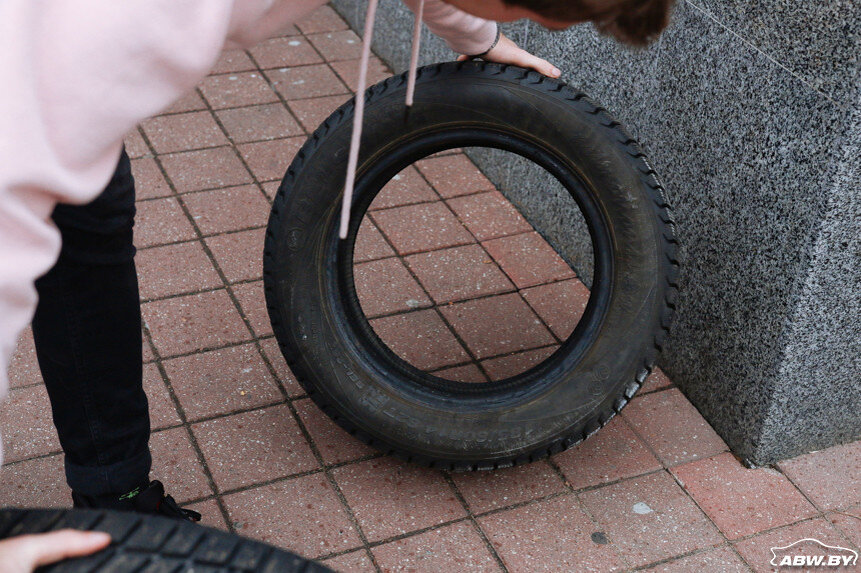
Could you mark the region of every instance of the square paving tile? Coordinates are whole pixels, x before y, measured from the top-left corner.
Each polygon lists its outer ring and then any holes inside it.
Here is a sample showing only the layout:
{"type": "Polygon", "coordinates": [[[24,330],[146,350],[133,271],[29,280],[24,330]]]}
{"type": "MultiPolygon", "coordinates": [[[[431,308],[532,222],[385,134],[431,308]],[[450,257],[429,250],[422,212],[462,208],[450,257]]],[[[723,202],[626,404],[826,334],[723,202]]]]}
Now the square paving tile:
{"type": "Polygon", "coordinates": [[[437,305],[515,290],[514,286],[484,250],[477,244],[412,255],[405,260],[437,305]]]}
{"type": "MultiPolygon", "coordinates": [[[[331,66],[352,92],[356,91],[358,87],[358,73],[360,59],[331,62],[331,66]]],[[[372,56],[369,61],[367,81],[367,85],[371,86],[384,80],[393,75],[389,67],[377,57],[372,56]]]]}
{"type": "Polygon", "coordinates": [[[155,364],[150,363],[143,366],[143,386],[148,399],[150,417],[152,429],[160,429],[165,427],[178,425],[182,422],[158,368],[155,364]]]}
{"type": "Polygon", "coordinates": [[[225,290],[220,290],[151,302],[142,305],[143,318],[151,333],[154,344],[161,355],[167,357],[208,348],[213,348],[250,339],[249,332],[225,290]]]}
{"type": "Polygon", "coordinates": [[[3,440],[3,461],[6,463],[18,461],[60,451],[60,446],[56,430],[53,424],[49,398],[44,385],[36,385],[23,388],[11,389],[0,410],[0,434],[3,440]]]}
{"type": "Polygon", "coordinates": [[[0,498],[4,507],[24,507],[67,508],[72,506],[71,491],[66,484],[62,454],[47,457],[24,461],[0,467],[0,498]]]}
{"type": "Polygon", "coordinates": [[[224,531],[228,531],[227,525],[215,499],[211,499],[191,504],[184,505],[185,508],[195,511],[201,514],[202,518],[199,525],[211,527],[224,531]]]}
{"type": "Polygon", "coordinates": [[[332,473],[369,541],[377,541],[465,517],[466,513],[440,472],[404,463],[388,458],[378,458],[337,468],[332,473]]]}
{"type": "Polygon", "coordinates": [[[400,260],[395,257],[354,265],[354,281],[358,297],[363,311],[368,318],[395,312],[404,311],[432,306],[431,301],[400,260]]]}
{"type": "Polygon", "coordinates": [[[176,189],[180,193],[240,185],[253,182],[250,175],[236,154],[235,150],[229,147],[214,148],[173,154],[160,157],[167,174],[171,179],[176,189]]]}
{"type": "Polygon", "coordinates": [[[623,419],[617,416],[606,426],[583,442],[560,454],[554,456],[554,460],[558,465],[573,488],[580,489],[647,473],[661,468],[661,464],[649,451],[643,442],[634,434],[623,419]]]}
{"type": "Polygon", "coordinates": [[[144,334],[142,331],[142,350],[143,362],[145,363],[153,361],[155,358],[152,347],[146,339],[144,334]]]}
{"type": "Polygon", "coordinates": [[[532,227],[508,199],[496,191],[461,197],[457,197],[449,200],[448,204],[478,240],[483,241],[510,235],[533,231],[532,227]]]}
{"type": "Polygon", "coordinates": [[[150,157],[142,157],[131,161],[132,172],[135,182],[135,191],[137,200],[149,199],[170,196],[172,192],[154,158],[150,157]]]}
{"type": "Polygon", "coordinates": [[[198,240],[182,243],[151,248],[138,251],[135,259],[138,273],[141,299],[148,300],[214,288],[221,285],[221,280],[198,240]]]}
{"type": "Polygon", "coordinates": [[[617,547],[631,565],[641,566],[700,549],[720,544],[723,540],[715,527],[695,504],[666,472],[662,472],[624,481],[580,494],[583,504],[607,534],[613,545],[617,547]]]}
{"type": "Polygon", "coordinates": [[[477,358],[482,359],[508,353],[549,345],[555,342],[549,331],[541,324],[537,317],[518,294],[512,293],[445,306],[439,309],[477,358]]]}
{"type": "Polygon", "coordinates": [[[162,111],[162,114],[169,114],[184,113],[194,111],[199,111],[208,109],[206,103],[195,88],[187,92],[172,103],[169,107],[162,111]]]}
{"type": "Polygon", "coordinates": [[[372,320],[370,324],[382,341],[397,355],[420,370],[433,370],[469,361],[470,357],[434,310],[424,310],[372,320]]]}
{"type": "Polygon", "coordinates": [[[861,440],[848,444],[835,446],[824,450],[803,455],[780,463],[779,467],[819,508],[826,511],[842,509],[858,504],[861,500],[861,440]]]}
{"type": "Polygon", "coordinates": [[[853,508],[847,509],[840,512],[827,513],[826,518],[854,544],[856,548],[861,548],[861,503],[853,508]]]}
{"type": "Polygon", "coordinates": [[[233,282],[257,279],[262,279],[263,261],[263,248],[265,236],[265,228],[259,228],[240,232],[208,237],[204,241],[214,257],[216,262],[228,281],[233,282]]]}
{"type": "Polygon", "coordinates": [[[153,460],[153,466],[150,478],[163,481],[167,493],[175,498],[180,505],[186,501],[208,496],[213,493],[196,453],[193,448],[189,437],[187,428],[181,427],[154,432],[150,438],[150,448],[153,460]]]}
{"type": "MultiPolygon", "coordinates": [[[[806,541],[795,545],[788,551],[779,549],[802,540],[813,538],[827,545],[846,548],[848,544],[843,536],[824,519],[819,518],[782,528],[736,543],[735,548],[756,573],[763,573],[777,571],[825,571],[829,570],[850,571],[855,568],[817,568],[805,569],[801,567],[780,567],[781,561],[787,554],[809,556],[824,555],[823,548],[814,542],[806,541]],[[774,559],[777,565],[771,564],[774,559]]],[[[849,552],[843,551],[834,554],[849,555],[849,552]]]]}
{"type": "Polygon", "coordinates": [[[351,98],[347,93],[340,95],[303,99],[299,99],[288,101],[288,105],[305,129],[310,133],[316,130],[337,108],[351,98]]]}
{"type": "Polygon", "coordinates": [[[347,29],[348,25],[346,23],[334,9],[325,4],[295,24],[303,34],[309,34],[347,29]]]}
{"type": "Polygon", "coordinates": [[[267,182],[262,182],[261,186],[264,192],[270,199],[274,199],[280,187],[281,181],[271,181],[267,182]]]}
{"type": "Polygon", "coordinates": [[[450,571],[493,572],[502,570],[471,522],[462,521],[451,525],[376,547],[372,550],[378,563],[383,571],[404,571],[434,573],[450,571]]]}
{"type": "Polygon", "coordinates": [[[286,100],[302,99],[314,97],[327,96],[347,93],[348,89],[327,64],[323,64],[267,70],[266,74],[279,94],[286,100]]]}
{"type": "Polygon", "coordinates": [[[320,63],[324,61],[307,39],[301,36],[283,37],[269,39],[251,48],[251,54],[262,69],[301,66],[320,63]]]}
{"type": "Polygon", "coordinates": [[[183,211],[176,198],[170,197],[142,202],[137,204],[137,214],[134,232],[134,243],[139,248],[190,240],[196,238],[194,229],[183,211]]]}
{"type": "Polygon", "coordinates": [[[217,486],[222,492],[289,475],[314,470],[318,464],[298,425],[285,404],[264,409],[229,416],[195,424],[192,428],[217,486]]]}
{"type": "Polygon", "coordinates": [[[483,368],[493,381],[500,380],[518,375],[539,364],[545,360],[559,348],[558,344],[546,347],[485,360],[481,363],[483,368]]]}
{"type": "Polygon", "coordinates": [[[494,186],[465,154],[456,154],[425,159],[418,162],[417,167],[441,196],[447,198],[479,192],[496,190],[494,186]]]}
{"type": "Polygon", "coordinates": [[[246,71],[252,71],[256,70],[256,66],[244,51],[240,49],[228,49],[223,51],[215,65],[210,71],[210,75],[223,74],[246,71]]]}
{"type": "Polygon", "coordinates": [[[565,485],[555,470],[546,461],[539,461],[528,465],[497,470],[450,474],[453,480],[474,514],[479,514],[566,491],[565,485]]]}
{"type": "Polygon", "coordinates": [[[454,367],[435,371],[433,374],[441,378],[454,381],[474,383],[483,383],[489,381],[486,375],[474,363],[462,366],[454,367]]]}
{"type": "Polygon", "coordinates": [[[659,368],[655,367],[649,376],[647,377],[638,393],[643,394],[672,387],[673,384],[667,375],[659,368]]]}
{"type": "Polygon", "coordinates": [[[281,180],[292,162],[295,155],[305,142],[305,136],[292,138],[244,144],[238,146],[240,152],[254,174],[258,181],[281,180]]]}
{"type": "Polygon", "coordinates": [[[265,340],[261,340],[260,344],[264,354],[274,369],[278,380],[291,398],[298,396],[304,395],[305,391],[297,381],[295,377],[290,370],[278,346],[277,342],[273,337],[265,340]]]}
{"type": "Polygon", "coordinates": [[[245,283],[231,287],[240,305],[254,332],[257,337],[273,335],[273,331],[266,306],[264,291],[262,280],[251,283],[245,283]]]}
{"type": "Polygon", "coordinates": [[[442,202],[435,202],[401,207],[372,212],[371,217],[399,253],[405,255],[471,243],[475,240],[442,202]]]}
{"type": "Polygon", "coordinates": [[[698,504],[729,539],[736,539],[814,516],[818,512],[802,495],[785,476],[771,469],[748,469],[742,466],[730,452],[673,468],[673,472],[698,504]]]}
{"type": "Polygon", "coordinates": [[[251,343],[168,360],[163,363],[174,390],[185,412],[187,419],[192,421],[281,401],[282,396],[255,345],[251,343]]]}
{"type": "Polygon", "coordinates": [[[649,573],[687,573],[695,571],[706,571],[726,573],[748,573],[749,569],[742,559],[729,547],[721,547],[719,548],[698,553],[675,560],[644,570],[649,573]]]}
{"type": "Polygon", "coordinates": [[[209,111],[194,112],[155,117],[144,121],[142,126],[156,153],[161,154],[225,145],[229,142],[209,111]]]}
{"type": "Polygon", "coordinates": [[[590,292],[579,279],[573,279],[526,289],[522,292],[523,297],[541,318],[560,339],[564,340],[568,338],[580,320],[588,303],[590,292]]]}
{"type": "Polygon", "coordinates": [[[322,562],[326,566],[337,572],[350,573],[377,573],[377,569],[374,566],[366,550],[359,550],[336,557],[328,559],[322,562]]]}
{"type": "Polygon", "coordinates": [[[581,509],[574,495],[563,495],[552,499],[493,514],[479,519],[479,523],[509,571],[536,572],[582,571],[618,571],[624,569],[624,565],[614,548],[614,544],[599,544],[592,540],[592,534],[600,530],[581,509]]]}
{"type": "Polygon", "coordinates": [[[328,416],[324,413],[309,399],[304,399],[293,403],[304,425],[314,442],[324,462],[328,464],[335,464],[351,461],[374,454],[375,450],[352,436],[339,426],[328,416]]]}
{"type": "Polygon", "coordinates": [[[298,553],[309,558],[332,554],[361,546],[361,541],[345,510],[327,479],[321,473],[279,482],[226,496],[224,500],[232,521],[241,535],[251,537],[298,553]]]}
{"type": "Polygon", "coordinates": [[[124,139],[125,150],[131,159],[141,157],[150,153],[150,151],[146,143],[140,134],[137,126],[127,133],[124,139]]]}
{"type": "Polygon", "coordinates": [[[574,277],[575,273],[546,241],[538,233],[532,232],[492,240],[482,243],[487,250],[520,289],[574,277]]]}
{"type": "Polygon", "coordinates": [[[728,449],[722,440],[688,400],[675,388],[635,398],[621,413],[625,418],[652,449],[665,466],[671,466],[711,456],[728,449]]]}
{"type": "Polygon", "coordinates": [[[377,210],[419,203],[438,201],[439,197],[418,172],[414,166],[408,166],[389,181],[379,192],[370,205],[369,210],[377,210]]]}
{"type": "Polygon", "coordinates": [[[278,98],[265,78],[258,71],[250,71],[206,77],[200,85],[201,92],[213,109],[221,109],[277,102],[278,98]]]}
{"type": "Polygon", "coordinates": [[[378,229],[368,217],[365,217],[360,226],[355,242],[353,259],[355,263],[364,262],[383,258],[396,255],[394,251],[388,244],[378,229]]]}
{"type": "Polygon", "coordinates": [[[269,202],[257,186],[253,185],[242,186],[187,194],[182,197],[195,223],[204,235],[209,235],[263,226],[266,224],[270,208],[269,202]]]}
{"type": "Polygon", "coordinates": [[[355,60],[361,57],[362,40],[351,29],[337,31],[325,32],[314,34],[309,34],[307,37],[314,46],[327,61],[351,60],[355,60]]]}
{"type": "Polygon", "coordinates": [[[9,383],[9,388],[14,388],[36,384],[43,383],[41,372],[39,367],[33,337],[32,330],[29,326],[19,336],[15,352],[12,357],[8,371],[9,383]]]}
{"type": "Polygon", "coordinates": [[[303,132],[302,128],[286,108],[281,103],[224,110],[217,112],[217,116],[234,142],[241,143],[282,138],[301,135],[303,132]]]}

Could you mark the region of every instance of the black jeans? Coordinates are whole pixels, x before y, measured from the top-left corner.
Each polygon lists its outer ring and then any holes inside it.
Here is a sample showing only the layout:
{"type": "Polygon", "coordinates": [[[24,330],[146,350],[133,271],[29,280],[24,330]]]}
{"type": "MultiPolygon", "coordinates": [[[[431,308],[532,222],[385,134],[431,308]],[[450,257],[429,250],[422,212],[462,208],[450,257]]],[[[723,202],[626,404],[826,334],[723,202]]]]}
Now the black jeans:
{"type": "Polygon", "coordinates": [[[72,489],[87,496],[127,492],[148,479],[151,463],[148,444],[150,427],[147,399],[142,386],[142,350],[140,300],[134,259],[133,230],[135,210],[135,193],[129,158],[124,150],[108,187],[92,203],[80,206],[58,205],[52,216],[62,235],[62,249],[57,264],[36,283],[40,300],[32,324],[38,360],[52,405],[53,417],[65,455],[66,479],[72,489]]]}

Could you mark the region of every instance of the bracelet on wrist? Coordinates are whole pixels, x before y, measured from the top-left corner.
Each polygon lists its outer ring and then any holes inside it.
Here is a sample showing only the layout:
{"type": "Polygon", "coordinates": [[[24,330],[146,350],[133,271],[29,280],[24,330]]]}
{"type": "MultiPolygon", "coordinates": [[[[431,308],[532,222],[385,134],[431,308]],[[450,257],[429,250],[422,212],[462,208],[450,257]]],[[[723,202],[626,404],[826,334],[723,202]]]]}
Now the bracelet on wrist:
{"type": "Polygon", "coordinates": [[[485,56],[496,47],[500,39],[501,35],[501,31],[499,26],[497,23],[496,30],[496,34],[495,38],[489,48],[485,51],[479,54],[468,56],[471,58],[481,58],[485,56]]]}

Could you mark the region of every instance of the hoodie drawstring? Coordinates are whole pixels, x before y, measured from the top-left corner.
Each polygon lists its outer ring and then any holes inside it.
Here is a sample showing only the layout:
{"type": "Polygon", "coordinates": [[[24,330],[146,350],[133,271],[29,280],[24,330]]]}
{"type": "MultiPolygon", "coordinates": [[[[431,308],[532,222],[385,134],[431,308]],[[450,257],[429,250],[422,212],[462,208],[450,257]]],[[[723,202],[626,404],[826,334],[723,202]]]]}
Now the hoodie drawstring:
{"type": "MultiPolygon", "coordinates": [[[[351,211],[351,206],[355,183],[360,143],[362,132],[369,60],[378,0],[369,0],[365,23],[362,53],[355,102],[355,109],[351,142],[348,160],[346,181],[342,205],[339,235],[341,239],[345,239],[348,233],[351,211]]],[[[406,107],[412,106],[417,72],[424,4],[424,0],[421,0],[415,14],[415,22],[406,98],[406,107]]]]}
{"type": "Polygon", "coordinates": [[[413,103],[418,63],[421,41],[421,30],[424,6],[425,0],[420,0],[419,4],[416,10],[412,44],[412,50],[410,62],[407,88],[406,99],[406,106],[411,107],[413,103]]]}

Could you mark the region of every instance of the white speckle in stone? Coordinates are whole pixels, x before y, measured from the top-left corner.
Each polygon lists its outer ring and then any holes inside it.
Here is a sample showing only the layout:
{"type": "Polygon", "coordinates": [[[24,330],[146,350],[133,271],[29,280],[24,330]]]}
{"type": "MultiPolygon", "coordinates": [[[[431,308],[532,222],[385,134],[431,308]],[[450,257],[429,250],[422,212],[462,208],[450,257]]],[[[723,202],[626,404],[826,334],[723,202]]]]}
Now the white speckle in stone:
{"type": "Polygon", "coordinates": [[[305,82],[306,81],[301,79],[292,82],[292,85],[303,85],[305,82]]]}
{"type": "Polygon", "coordinates": [[[289,41],[288,44],[290,46],[297,46],[301,45],[301,42],[297,40],[291,40],[293,41],[289,41]]]}
{"type": "Polygon", "coordinates": [[[233,81],[238,80],[238,76],[229,76],[228,80],[233,81]]]}
{"type": "Polygon", "coordinates": [[[417,300],[413,299],[409,299],[406,301],[406,305],[411,308],[418,308],[421,304],[421,302],[417,300]]]}
{"type": "Polygon", "coordinates": [[[636,513],[640,515],[645,515],[653,512],[653,510],[650,506],[642,502],[638,502],[633,505],[632,510],[636,513]]]}

